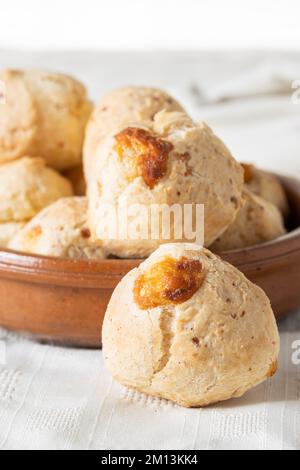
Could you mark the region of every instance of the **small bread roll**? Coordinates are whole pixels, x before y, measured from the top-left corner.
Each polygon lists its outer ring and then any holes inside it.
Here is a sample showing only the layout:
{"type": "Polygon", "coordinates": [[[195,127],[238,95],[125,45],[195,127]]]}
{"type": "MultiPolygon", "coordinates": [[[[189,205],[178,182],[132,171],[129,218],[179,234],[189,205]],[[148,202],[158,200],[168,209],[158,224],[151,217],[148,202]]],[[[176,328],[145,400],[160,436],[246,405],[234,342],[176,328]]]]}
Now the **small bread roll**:
{"type": "Polygon", "coordinates": [[[35,70],[24,71],[18,70],[7,70],[0,73],[0,78],[5,84],[5,105],[0,106],[0,163],[8,162],[27,155],[36,156],[43,156],[49,166],[61,170],[76,166],[81,163],[82,150],[85,127],[92,110],[91,104],[88,100],[84,86],[77,81],[65,75],[35,70]]]}
{"type": "Polygon", "coordinates": [[[6,248],[11,240],[25,224],[26,223],[18,222],[7,222],[3,223],[0,223],[0,248],[6,248]]]}
{"type": "Polygon", "coordinates": [[[172,97],[164,91],[158,89],[146,87],[131,86],[113,90],[105,94],[93,113],[87,127],[84,148],[84,163],[85,173],[87,176],[91,164],[93,160],[99,144],[103,138],[124,128],[130,123],[148,120],[152,120],[155,114],[161,110],[174,111],[184,111],[180,104],[172,97]]]}
{"type": "Polygon", "coordinates": [[[151,257],[127,275],[117,287],[108,306],[103,327],[103,353],[107,367],[115,380],[128,387],[147,394],[171,400],[180,405],[188,407],[198,407],[241,396],[248,390],[275,374],[279,350],[279,337],[275,319],[268,298],[262,290],[250,282],[242,273],[207,250],[191,244],[171,244],[161,246],[151,257]]]}
{"type": "Polygon", "coordinates": [[[47,167],[43,159],[36,158],[25,157],[10,163],[0,165],[0,222],[22,222],[30,220],[33,217],[42,209],[58,199],[64,197],[73,196],[73,191],[70,182],[53,169],[47,167]]]}
{"type": "Polygon", "coordinates": [[[64,172],[64,176],[70,180],[72,184],[74,191],[75,195],[80,196],[85,196],[86,194],[86,183],[82,165],[80,165],[76,167],[71,169],[64,172]]]}
{"type": "Polygon", "coordinates": [[[229,227],[215,242],[209,249],[217,252],[238,249],[261,244],[275,239],[287,233],[284,226],[283,216],[277,207],[271,203],[264,200],[260,197],[255,195],[249,191],[244,190],[245,205],[240,210],[234,222],[229,227]]]}
{"type": "Polygon", "coordinates": [[[87,199],[82,197],[72,197],[59,200],[46,208],[35,217],[22,229],[16,235],[9,244],[10,249],[17,251],[56,257],[63,257],[77,259],[103,259],[105,256],[102,247],[96,244],[91,241],[91,235],[87,225],[87,199]]]}
{"type": "Polygon", "coordinates": [[[265,200],[275,205],[280,211],[284,217],[288,216],[290,211],[289,206],[288,200],[284,189],[279,179],[275,175],[261,170],[257,168],[253,165],[246,164],[242,164],[245,173],[244,174],[246,188],[255,194],[259,196],[265,200]]]}
{"type": "MultiPolygon", "coordinates": [[[[204,227],[205,243],[208,247],[233,221],[242,204],[243,170],[223,144],[205,123],[196,124],[184,113],[162,111],[154,116],[154,120],[140,123],[124,129],[116,135],[107,138],[98,148],[91,174],[87,181],[89,201],[89,222],[95,240],[102,240],[109,253],[122,258],[145,258],[161,244],[174,241],[196,241],[187,239],[184,232],[182,239],[178,240],[171,229],[170,238],[162,236],[166,231],[161,230],[156,240],[150,232],[147,239],[112,239],[103,235],[103,209],[108,206],[119,208],[120,201],[125,202],[129,208],[138,203],[147,210],[156,205],[165,205],[169,207],[176,204],[184,210],[184,205],[204,205],[205,215],[204,227]]],[[[139,213],[130,219],[130,224],[144,225],[150,230],[143,213],[139,213]]]]}

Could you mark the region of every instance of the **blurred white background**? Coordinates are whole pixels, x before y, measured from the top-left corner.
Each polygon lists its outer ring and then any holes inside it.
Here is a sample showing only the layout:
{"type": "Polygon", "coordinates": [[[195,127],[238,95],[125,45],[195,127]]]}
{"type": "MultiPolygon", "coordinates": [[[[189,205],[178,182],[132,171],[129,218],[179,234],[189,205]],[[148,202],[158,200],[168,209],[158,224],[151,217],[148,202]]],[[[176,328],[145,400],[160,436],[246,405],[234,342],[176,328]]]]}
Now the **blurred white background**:
{"type": "Polygon", "coordinates": [[[0,48],[64,49],[131,50],[144,50],[225,49],[298,49],[300,45],[300,33],[299,22],[300,0],[110,0],[0,0],[1,11],[0,48]]]}
{"type": "Polygon", "coordinates": [[[179,99],[196,120],[205,120],[226,143],[238,159],[253,162],[268,168],[291,173],[299,172],[300,106],[292,103],[292,83],[300,78],[300,0],[45,0],[0,0],[0,68],[44,68],[69,73],[85,83],[92,99],[97,102],[104,92],[115,87],[134,84],[162,87],[179,99]]]}

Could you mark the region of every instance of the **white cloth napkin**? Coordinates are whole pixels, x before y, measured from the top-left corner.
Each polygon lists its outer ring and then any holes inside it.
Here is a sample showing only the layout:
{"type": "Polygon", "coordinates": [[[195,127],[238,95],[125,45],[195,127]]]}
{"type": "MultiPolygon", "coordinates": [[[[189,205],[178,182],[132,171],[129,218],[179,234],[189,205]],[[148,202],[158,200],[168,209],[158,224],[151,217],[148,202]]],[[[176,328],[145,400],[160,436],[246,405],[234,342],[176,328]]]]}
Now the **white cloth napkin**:
{"type": "MultiPolygon", "coordinates": [[[[0,449],[176,449],[180,450],[201,449],[300,449],[300,365],[292,364],[293,342],[300,339],[300,311],[280,324],[282,343],[279,372],[275,377],[250,392],[242,398],[205,409],[191,410],[180,408],[163,400],[153,399],[128,391],[111,380],[104,368],[100,351],[79,350],[39,344],[0,329],[0,449]]],[[[84,80],[91,89],[94,97],[98,97],[106,89],[128,83],[143,83],[167,88],[184,101],[196,119],[205,119],[225,141],[239,159],[258,163],[262,166],[288,173],[300,173],[299,151],[300,147],[300,105],[292,104],[289,83],[300,78],[299,55],[291,55],[283,61],[281,55],[245,54],[150,54],[146,55],[58,54],[33,54],[0,52],[0,67],[32,66],[59,69],[76,75],[84,80]]]]}
{"type": "Polygon", "coordinates": [[[207,409],[184,409],[163,400],[149,398],[136,392],[129,391],[113,382],[104,368],[101,351],[78,350],[38,344],[1,331],[1,337],[7,348],[7,364],[0,367],[0,449],[88,449],[101,450],[134,449],[183,450],[206,449],[300,449],[300,366],[292,364],[293,342],[300,339],[300,331],[291,333],[282,332],[281,339],[280,369],[276,376],[250,392],[244,398],[229,401],[207,409]]]}

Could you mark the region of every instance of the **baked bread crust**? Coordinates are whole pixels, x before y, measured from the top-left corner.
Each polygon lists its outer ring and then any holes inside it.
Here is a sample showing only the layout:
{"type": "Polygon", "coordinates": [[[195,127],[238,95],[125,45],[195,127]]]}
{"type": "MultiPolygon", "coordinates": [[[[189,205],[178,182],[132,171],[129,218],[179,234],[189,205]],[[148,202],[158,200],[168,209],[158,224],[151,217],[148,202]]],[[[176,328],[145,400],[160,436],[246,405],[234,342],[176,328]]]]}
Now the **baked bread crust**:
{"type": "Polygon", "coordinates": [[[88,99],[83,85],[69,76],[48,72],[36,70],[23,71],[19,70],[6,70],[0,73],[0,79],[5,83],[6,93],[6,104],[0,107],[0,163],[8,162],[27,155],[43,157],[49,166],[61,170],[73,167],[81,163],[85,127],[92,110],[92,106],[88,99]]]}
{"type": "Polygon", "coordinates": [[[268,298],[261,289],[250,282],[242,273],[207,250],[196,245],[179,243],[161,246],[156,252],[137,269],[133,270],[123,279],[114,292],[106,313],[103,329],[103,353],[106,365],[115,380],[128,387],[147,394],[171,400],[180,405],[191,407],[204,406],[234,397],[240,397],[248,390],[262,382],[276,372],[279,349],[279,337],[275,319],[268,298]],[[204,278],[198,291],[183,303],[175,303],[146,310],[139,307],[135,300],[134,293],[136,282],[153,266],[164,261],[167,256],[179,261],[183,258],[200,262],[203,270],[204,278]]]}
{"type": "Polygon", "coordinates": [[[122,258],[145,258],[162,243],[175,241],[171,234],[169,241],[162,237],[155,240],[148,235],[148,240],[119,240],[103,239],[103,207],[107,205],[117,206],[122,200],[129,207],[136,204],[140,204],[147,208],[154,204],[171,206],[176,203],[182,207],[187,204],[203,204],[205,211],[205,245],[209,246],[220,236],[233,221],[242,204],[243,171],[225,146],[205,123],[196,124],[184,113],[162,111],[155,115],[154,121],[135,124],[113,136],[106,138],[99,147],[93,163],[93,170],[87,180],[89,203],[89,224],[95,239],[102,240],[108,252],[122,258]]]}
{"type": "Polygon", "coordinates": [[[244,168],[245,174],[245,184],[247,189],[256,195],[260,196],[260,197],[276,206],[283,215],[284,217],[288,217],[290,211],[287,196],[283,187],[280,181],[276,176],[272,174],[255,167],[254,165],[242,164],[244,168]]]}
{"type": "Polygon", "coordinates": [[[148,87],[131,86],[113,90],[105,94],[99,103],[95,108],[87,126],[84,148],[84,166],[85,174],[88,175],[98,147],[102,140],[108,135],[112,135],[125,128],[130,123],[135,122],[152,120],[156,113],[162,110],[171,111],[184,111],[181,105],[171,96],[162,90],[148,87]]]}
{"type": "Polygon", "coordinates": [[[5,223],[0,223],[0,248],[6,248],[11,240],[25,224],[26,223],[20,222],[3,222],[5,223]]]}
{"type": "Polygon", "coordinates": [[[77,259],[103,259],[105,254],[101,246],[92,242],[90,232],[87,225],[87,199],[83,197],[62,198],[43,210],[18,232],[8,245],[10,249],[17,251],[56,257],[63,257],[77,259]]]}
{"type": "Polygon", "coordinates": [[[47,167],[44,160],[40,158],[24,157],[20,159],[6,164],[0,165],[0,222],[23,222],[29,220],[45,207],[62,197],[67,197],[73,195],[72,187],[70,182],[56,171],[47,167]]]}
{"type": "Polygon", "coordinates": [[[284,226],[283,216],[276,206],[251,192],[245,189],[243,194],[244,196],[245,204],[240,210],[235,220],[221,236],[214,243],[209,249],[219,252],[233,250],[261,244],[275,239],[286,234],[286,230],[284,226]]]}

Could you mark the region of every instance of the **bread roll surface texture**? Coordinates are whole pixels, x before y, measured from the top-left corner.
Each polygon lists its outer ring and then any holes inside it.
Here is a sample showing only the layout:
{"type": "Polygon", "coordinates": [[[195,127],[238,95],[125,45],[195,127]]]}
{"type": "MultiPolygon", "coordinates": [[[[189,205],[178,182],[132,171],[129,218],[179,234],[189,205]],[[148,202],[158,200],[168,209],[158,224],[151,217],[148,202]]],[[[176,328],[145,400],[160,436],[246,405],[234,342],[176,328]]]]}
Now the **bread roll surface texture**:
{"type": "Polygon", "coordinates": [[[246,188],[256,195],[257,195],[269,202],[273,204],[278,208],[285,218],[289,216],[290,210],[288,200],[284,188],[282,184],[277,176],[270,173],[262,170],[250,164],[242,164],[245,174],[245,182],[246,188]]]}
{"type": "Polygon", "coordinates": [[[70,182],[56,171],[46,166],[45,161],[41,158],[24,157],[20,159],[9,163],[0,165],[0,222],[24,222],[29,220],[44,208],[58,199],[64,197],[73,196],[73,190],[70,182]]]}
{"type": "Polygon", "coordinates": [[[105,253],[100,245],[92,242],[91,238],[91,234],[87,224],[87,199],[83,197],[62,198],[43,210],[18,232],[9,244],[9,248],[16,251],[55,257],[59,257],[77,259],[101,259],[105,258],[105,253]]]}
{"type": "Polygon", "coordinates": [[[0,248],[7,248],[10,242],[18,232],[25,224],[26,223],[20,222],[3,222],[5,223],[0,223],[0,248]]]}
{"type": "Polygon", "coordinates": [[[22,157],[26,155],[41,156],[45,159],[48,165],[58,170],[62,170],[79,165],[82,159],[82,149],[86,124],[92,111],[92,106],[87,97],[85,87],[78,81],[68,76],[60,74],[38,70],[5,70],[0,73],[0,79],[5,85],[5,104],[0,107],[0,163],[8,162],[22,157]]]}
{"type": "MultiPolygon", "coordinates": [[[[117,212],[123,202],[129,209],[137,204],[149,211],[154,204],[160,207],[179,205],[183,214],[185,206],[189,205],[194,216],[196,205],[204,207],[204,241],[206,246],[211,245],[227,228],[233,221],[242,205],[243,171],[224,144],[205,123],[196,124],[184,113],[162,111],[155,115],[154,120],[133,125],[104,140],[98,149],[93,165],[93,171],[87,179],[87,189],[89,200],[89,224],[95,239],[103,239],[103,213],[106,207],[115,207],[117,212]]],[[[149,213],[144,218],[143,212],[131,217],[130,224],[139,223],[146,226],[146,230],[150,231],[144,239],[116,238],[107,236],[103,242],[109,252],[122,258],[145,258],[162,243],[177,241],[194,241],[191,237],[187,240],[186,231],[182,239],[178,240],[172,226],[169,238],[164,236],[169,230],[160,230],[160,236],[155,239],[151,226],[145,220],[149,213]]]]}
{"type": "Polygon", "coordinates": [[[245,189],[244,194],[245,204],[240,210],[235,220],[221,236],[214,243],[209,249],[219,252],[233,250],[261,244],[278,238],[286,234],[283,217],[278,208],[273,204],[267,201],[245,189]]]}
{"type": "Polygon", "coordinates": [[[105,94],[95,108],[87,126],[86,135],[84,146],[84,164],[85,174],[88,175],[90,170],[92,171],[92,165],[98,146],[104,138],[117,132],[126,127],[130,123],[154,119],[155,114],[162,110],[171,111],[185,111],[182,107],[174,98],[164,91],[159,89],[139,86],[129,86],[115,89],[105,94]]]}
{"type": "Polygon", "coordinates": [[[154,396],[171,400],[180,405],[191,407],[205,406],[235,397],[240,397],[250,389],[270,377],[276,372],[279,349],[279,337],[275,319],[268,298],[262,290],[250,282],[242,273],[207,250],[196,245],[179,243],[161,246],[152,256],[126,276],[115,290],[106,313],[103,329],[103,352],[107,368],[116,381],[132,389],[154,396]]]}

